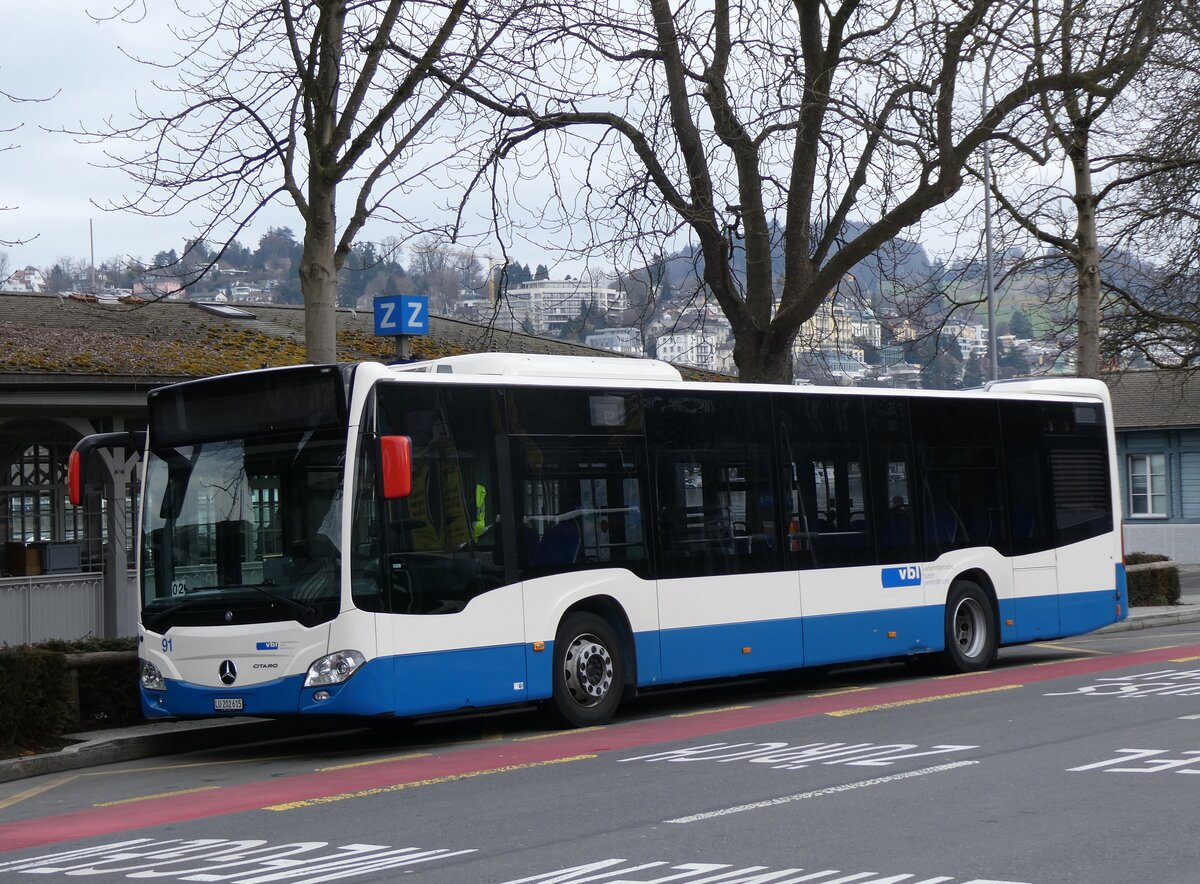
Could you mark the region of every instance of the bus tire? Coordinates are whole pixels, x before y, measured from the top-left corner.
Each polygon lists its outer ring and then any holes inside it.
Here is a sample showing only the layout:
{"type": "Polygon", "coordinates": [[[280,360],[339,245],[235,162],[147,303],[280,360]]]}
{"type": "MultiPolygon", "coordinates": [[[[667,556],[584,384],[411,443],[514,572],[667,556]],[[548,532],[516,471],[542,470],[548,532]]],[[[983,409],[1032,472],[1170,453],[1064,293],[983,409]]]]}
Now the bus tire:
{"type": "Polygon", "coordinates": [[[614,629],[606,620],[591,612],[576,612],[567,616],[560,626],[555,641],[553,661],[553,689],[551,709],[560,722],[573,727],[594,726],[608,721],[616,711],[624,691],[624,661],[621,643],[614,629]]]}
{"type": "Polygon", "coordinates": [[[978,584],[970,580],[959,580],[952,585],[945,609],[945,650],[943,656],[945,667],[951,671],[960,673],[980,671],[990,665],[996,656],[997,648],[995,614],[989,597],[978,584]]]}

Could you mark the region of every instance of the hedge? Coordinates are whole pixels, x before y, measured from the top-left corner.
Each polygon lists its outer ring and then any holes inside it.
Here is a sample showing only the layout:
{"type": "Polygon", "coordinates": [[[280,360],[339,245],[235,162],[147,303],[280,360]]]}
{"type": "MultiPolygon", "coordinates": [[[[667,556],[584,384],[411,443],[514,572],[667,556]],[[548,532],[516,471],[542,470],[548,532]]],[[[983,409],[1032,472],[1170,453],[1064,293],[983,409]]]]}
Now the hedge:
{"type": "Polygon", "coordinates": [[[137,660],[124,660],[77,668],[71,665],[70,655],[104,651],[131,651],[136,649],[136,639],[105,640],[85,639],[78,641],[50,641],[34,645],[0,648],[0,746],[10,750],[37,749],[59,741],[64,734],[91,728],[133,724],[142,720],[137,689],[137,660]],[[78,683],[78,719],[74,706],[75,694],[74,677],[78,683]]]}
{"type": "Polygon", "coordinates": [[[1126,555],[1125,559],[1129,600],[1130,607],[1145,606],[1167,606],[1179,604],[1181,599],[1180,581],[1178,567],[1171,563],[1168,556],[1135,552],[1126,555]]]}

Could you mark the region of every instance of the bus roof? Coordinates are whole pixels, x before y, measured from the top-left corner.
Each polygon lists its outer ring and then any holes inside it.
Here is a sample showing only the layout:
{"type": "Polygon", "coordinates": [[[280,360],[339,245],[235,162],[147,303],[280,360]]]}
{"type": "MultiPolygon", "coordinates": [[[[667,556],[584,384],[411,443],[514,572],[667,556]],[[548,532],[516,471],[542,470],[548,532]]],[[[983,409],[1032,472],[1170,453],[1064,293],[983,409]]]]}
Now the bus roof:
{"type": "MultiPolygon", "coordinates": [[[[392,376],[417,374],[436,375],[445,380],[482,381],[489,379],[519,384],[582,385],[612,383],[636,388],[677,387],[684,389],[712,388],[711,383],[685,381],[676,367],[660,360],[625,357],[598,357],[492,352],[445,357],[414,364],[378,366],[392,376]]],[[[984,386],[963,390],[852,387],[809,385],[785,386],[755,383],[720,385],[752,392],[777,392],[791,390],[809,394],[826,393],[837,395],[894,395],[928,398],[958,398],[962,396],[1060,399],[1084,398],[1106,402],[1111,398],[1104,382],[1074,377],[1045,376],[987,382],[984,386]]]]}
{"type": "Polygon", "coordinates": [[[418,364],[392,367],[394,371],[518,377],[535,377],[662,382],[681,382],[683,377],[675,367],[660,360],[623,357],[593,357],[535,354],[501,353],[494,352],[459,355],[441,358],[418,364]]]}

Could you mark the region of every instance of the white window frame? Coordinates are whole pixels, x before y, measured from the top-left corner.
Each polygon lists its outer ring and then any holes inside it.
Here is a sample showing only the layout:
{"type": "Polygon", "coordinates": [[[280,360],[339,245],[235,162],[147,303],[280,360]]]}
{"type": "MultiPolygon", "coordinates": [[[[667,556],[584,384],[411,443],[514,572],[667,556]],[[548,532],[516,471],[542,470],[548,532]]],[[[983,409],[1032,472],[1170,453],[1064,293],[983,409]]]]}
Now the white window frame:
{"type": "Polygon", "coordinates": [[[1166,454],[1162,452],[1127,454],[1128,498],[1128,511],[1130,519],[1162,519],[1169,518],[1170,498],[1166,454]],[[1161,476],[1163,491],[1154,492],[1154,480],[1161,476]],[[1135,475],[1142,480],[1144,491],[1135,491],[1135,475]],[[1138,513],[1135,501],[1144,507],[1144,511],[1138,513]]]}

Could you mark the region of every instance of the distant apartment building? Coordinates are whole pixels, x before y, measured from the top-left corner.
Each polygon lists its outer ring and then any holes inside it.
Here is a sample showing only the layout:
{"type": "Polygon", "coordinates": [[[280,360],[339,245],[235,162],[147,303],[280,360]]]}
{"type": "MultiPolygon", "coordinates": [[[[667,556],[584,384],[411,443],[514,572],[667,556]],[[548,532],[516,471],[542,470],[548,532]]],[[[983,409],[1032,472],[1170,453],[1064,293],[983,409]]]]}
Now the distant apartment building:
{"type": "Polygon", "coordinates": [[[696,331],[687,331],[661,335],[656,340],[656,355],[658,359],[678,365],[685,365],[709,371],[720,372],[725,370],[722,356],[724,339],[719,334],[696,331]]]}
{"type": "Polygon", "coordinates": [[[831,356],[847,356],[860,363],[865,360],[864,345],[879,349],[882,339],[882,328],[870,307],[853,308],[831,299],[822,303],[815,314],[801,326],[794,345],[794,351],[798,357],[808,353],[822,353],[831,356]]]}
{"type": "Polygon", "coordinates": [[[506,294],[507,310],[501,309],[502,318],[513,328],[522,327],[536,334],[561,335],[567,324],[590,311],[599,316],[622,311],[626,305],[625,294],[616,288],[587,281],[588,280],[535,280],[523,282],[508,289],[506,294]]]}
{"type": "Polygon", "coordinates": [[[965,361],[974,355],[986,359],[988,351],[988,334],[987,327],[982,324],[946,323],[942,329],[942,337],[956,340],[962,357],[965,361]]]}
{"type": "Polygon", "coordinates": [[[585,339],[586,346],[600,348],[624,355],[641,357],[645,355],[643,349],[641,332],[637,329],[622,329],[612,329],[589,335],[585,339]]]}
{"type": "Polygon", "coordinates": [[[47,288],[47,283],[41,271],[31,266],[14,271],[0,286],[1,289],[7,292],[40,293],[45,292],[47,288]]]}

